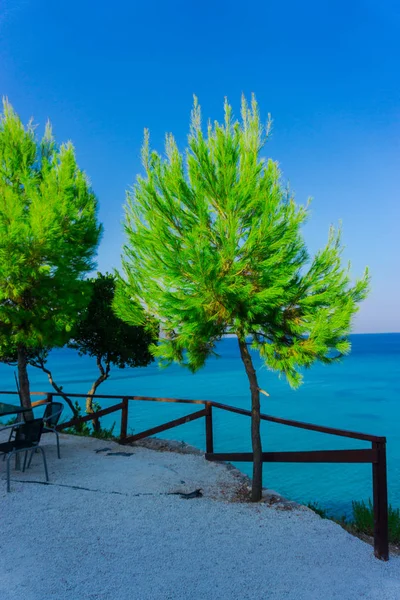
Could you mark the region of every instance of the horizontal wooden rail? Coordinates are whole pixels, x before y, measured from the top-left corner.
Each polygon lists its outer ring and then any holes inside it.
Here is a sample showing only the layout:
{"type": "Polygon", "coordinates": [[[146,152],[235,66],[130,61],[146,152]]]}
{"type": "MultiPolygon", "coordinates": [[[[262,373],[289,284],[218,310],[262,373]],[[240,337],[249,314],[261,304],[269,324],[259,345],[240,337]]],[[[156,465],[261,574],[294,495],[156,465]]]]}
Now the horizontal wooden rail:
{"type": "Polygon", "coordinates": [[[67,422],[62,423],[57,426],[57,430],[61,431],[63,429],[79,424],[87,422],[112,413],[122,409],[125,404],[121,403],[98,411],[96,411],[85,416],[75,418],[67,422]]]}
{"type": "MultiPolygon", "coordinates": [[[[332,435],[373,442],[380,442],[387,441],[385,437],[376,436],[357,432],[326,427],[299,421],[285,419],[261,413],[259,417],[263,420],[289,426],[332,435]]],[[[213,407],[239,414],[251,417],[251,411],[234,407],[216,402],[211,402],[213,407]]]]}
{"type": "MultiPolygon", "coordinates": [[[[316,425],[311,423],[304,422],[286,419],[261,413],[260,418],[263,420],[288,426],[326,434],[372,442],[386,442],[386,437],[367,434],[323,426],[316,425]]],[[[135,401],[147,401],[173,403],[196,404],[206,405],[230,412],[246,416],[251,417],[251,411],[212,401],[187,399],[182,399],[163,397],[153,397],[141,396],[84,394],[79,394],[71,393],[68,397],[82,398],[91,397],[99,399],[116,399],[121,400],[124,398],[135,401]]],[[[0,390],[0,394],[19,394],[15,391],[5,392],[0,390]]],[[[42,392],[31,392],[32,395],[45,395],[48,393],[42,392]]],[[[50,394],[55,397],[61,397],[63,395],[55,392],[50,394]]]]}
{"type": "MultiPolygon", "coordinates": [[[[121,399],[125,397],[131,400],[153,401],[160,402],[182,403],[195,404],[200,404],[204,405],[211,402],[207,400],[195,399],[181,399],[166,397],[154,397],[127,395],[113,395],[91,394],[87,393],[83,394],[69,393],[66,396],[74,398],[85,398],[89,397],[103,399],[121,399]]],[[[0,394],[13,395],[18,395],[17,391],[14,390],[10,391],[0,391],[0,394]]],[[[47,395],[49,392],[30,392],[31,395],[47,395]]],[[[62,397],[63,395],[57,392],[50,392],[51,395],[55,397],[62,397]]]]}
{"type": "MultiPolygon", "coordinates": [[[[11,391],[0,391],[0,395],[19,395],[18,391],[13,390],[11,391]]],[[[47,393],[45,392],[30,392],[31,397],[32,396],[39,395],[47,395],[47,393]]]]}
{"type": "MultiPolygon", "coordinates": [[[[369,449],[351,449],[347,450],[302,451],[264,452],[263,451],[262,456],[263,462],[284,462],[307,463],[377,463],[377,451],[369,449]]],[[[253,453],[205,453],[206,460],[213,461],[253,462],[253,453]]]]}
{"type": "Polygon", "coordinates": [[[47,399],[42,399],[44,400],[40,400],[32,402],[31,404],[33,408],[36,407],[43,405],[45,405],[49,403],[49,400],[47,399]]]}
{"type": "Polygon", "coordinates": [[[178,426],[206,416],[206,410],[204,409],[202,410],[169,422],[159,426],[155,427],[134,435],[126,437],[124,440],[124,443],[129,443],[134,442],[139,440],[156,434],[178,426]]]}
{"type": "Polygon", "coordinates": [[[207,405],[208,401],[202,400],[180,399],[164,397],[157,397],[137,396],[133,396],[128,398],[135,401],[145,401],[173,403],[178,403],[203,405],[207,405]]]}

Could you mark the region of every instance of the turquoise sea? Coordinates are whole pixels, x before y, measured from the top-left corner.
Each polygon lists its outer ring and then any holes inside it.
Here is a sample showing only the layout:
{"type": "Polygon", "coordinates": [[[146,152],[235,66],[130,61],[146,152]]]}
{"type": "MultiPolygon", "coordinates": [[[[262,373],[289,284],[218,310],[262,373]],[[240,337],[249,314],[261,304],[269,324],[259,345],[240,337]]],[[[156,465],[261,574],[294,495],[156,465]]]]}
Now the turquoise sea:
{"type": "MultiPolygon", "coordinates": [[[[261,387],[271,393],[269,398],[262,396],[262,410],[267,414],[387,437],[389,497],[391,504],[400,507],[400,334],[366,334],[352,336],[352,353],[342,363],[331,366],[318,365],[304,373],[304,385],[294,392],[285,381],[264,367],[255,353],[254,358],[261,387]]],[[[219,345],[220,358],[210,360],[205,368],[194,375],[177,366],[162,370],[154,364],[146,368],[113,370],[110,379],[99,388],[99,394],[124,394],[213,400],[245,408],[250,406],[248,383],[240,360],[236,339],[226,338],[219,345]]],[[[338,465],[266,464],[264,468],[264,485],[274,489],[289,498],[302,502],[316,501],[336,515],[349,514],[352,500],[368,499],[372,495],[371,465],[338,465]]],[[[262,428],[264,450],[301,450],[369,447],[368,443],[301,430],[264,422],[262,428]]],[[[54,350],[49,359],[49,365],[57,382],[68,392],[86,393],[96,375],[95,360],[79,356],[73,350],[54,350]]],[[[214,418],[215,451],[250,451],[250,419],[215,409],[214,418]]],[[[137,432],[187,414],[200,408],[176,404],[145,402],[130,402],[129,430],[137,432]]],[[[205,446],[204,423],[203,419],[167,431],[163,437],[181,440],[201,448],[205,446]]],[[[45,375],[32,368],[30,374],[32,391],[51,391],[45,375]]],[[[1,390],[15,390],[13,368],[0,364],[1,390]]],[[[119,429],[119,416],[111,415],[104,420],[108,426],[117,420],[115,431],[119,429]]],[[[251,475],[251,465],[240,463],[239,468],[251,475]]],[[[112,405],[113,401],[102,401],[102,406],[112,405]]]]}

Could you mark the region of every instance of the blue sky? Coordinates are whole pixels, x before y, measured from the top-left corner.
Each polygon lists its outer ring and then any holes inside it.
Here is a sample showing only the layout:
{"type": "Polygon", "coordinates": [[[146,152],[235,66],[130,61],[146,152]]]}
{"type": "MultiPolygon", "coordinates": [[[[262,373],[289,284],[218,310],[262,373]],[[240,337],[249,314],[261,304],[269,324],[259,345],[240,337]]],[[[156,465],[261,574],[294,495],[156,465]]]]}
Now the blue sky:
{"type": "Polygon", "coordinates": [[[99,252],[98,267],[103,271],[118,267],[123,237],[121,223],[126,188],[133,183],[140,168],[139,154],[144,126],[150,128],[153,147],[161,150],[165,131],[173,131],[181,148],[185,146],[193,92],[199,97],[204,117],[222,118],[223,96],[227,96],[238,114],[241,94],[255,93],[264,119],[270,112],[275,125],[265,153],[278,161],[299,202],[313,197],[311,218],[304,232],[312,252],[325,243],[329,225],[342,219],[346,258],[352,261],[354,275],[361,274],[365,265],[370,265],[373,291],[358,314],[355,330],[361,332],[400,331],[400,204],[399,200],[400,116],[400,4],[393,1],[333,1],[285,2],[187,1],[140,2],[120,0],[110,3],[80,1],[56,2],[37,0],[0,0],[0,95],[6,95],[25,122],[32,115],[41,128],[49,116],[58,141],[73,140],[80,164],[87,172],[100,201],[100,217],[106,228],[99,252]]]}

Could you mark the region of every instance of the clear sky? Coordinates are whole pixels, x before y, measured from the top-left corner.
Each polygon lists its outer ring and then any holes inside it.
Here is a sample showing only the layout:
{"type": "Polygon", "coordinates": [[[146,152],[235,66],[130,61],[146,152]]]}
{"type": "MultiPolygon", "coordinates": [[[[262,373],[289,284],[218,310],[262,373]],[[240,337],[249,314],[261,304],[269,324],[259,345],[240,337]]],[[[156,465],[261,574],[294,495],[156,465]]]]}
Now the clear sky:
{"type": "Polygon", "coordinates": [[[358,315],[355,330],[361,332],[400,331],[400,201],[400,3],[394,0],[272,1],[154,1],[116,0],[112,2],[21,0],[0,0],[0,95],[6,95],[25,122],[32,116],[41,128],[49,116],[58,142],[71,139],[76,147],[80,166],[86,170],[100,201],[100,217],[106,228],[99,252],[98,267],[103,271],[118,267],[123,237],[121,223],[126,188],[133,183],[140,168],[139,154],[144,126],[150,128],[153,148],[161,150],[165,131],[173,131],[181,148],[185,146],[193,92],[199,97],[205,118],[220,119],[225,95],[238,113],[241,93],[255,93],[264,119],[270,112],[275,125],[266,153],[278,161],[299,202],[313,198],[311,219],[304,232],[312,252],[325,243],[329,225],[342,219],[346,258],[352,261],[354,275],[361,274],[365,265],[370,266],[373,291],[358,315]]]}

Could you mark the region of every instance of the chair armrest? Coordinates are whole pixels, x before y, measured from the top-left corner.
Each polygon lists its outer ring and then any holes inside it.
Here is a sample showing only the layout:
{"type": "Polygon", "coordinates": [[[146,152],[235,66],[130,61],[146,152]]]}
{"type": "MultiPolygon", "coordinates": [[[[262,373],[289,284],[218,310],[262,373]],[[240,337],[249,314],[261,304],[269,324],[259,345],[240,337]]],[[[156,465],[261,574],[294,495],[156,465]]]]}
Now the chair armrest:
{"type": "Polygon", "coordinates": [[[13,424],[6,425],[4,426],[0,426],[0,431],[8,429],[13,427],[17,424],[15,423],[13,424]]]}
{"type": "Polygon", "coordinates": [[[7,429],[19,427],[21,425],[25,423],[21,422],[16,422],[16,423],[0,427],[0,431],[6,430],[7,429]]]}
{"type": "Polygon", "coordinates": [[[6,430],[11,429],[9,437],[9,441],[11,441],[11,438],[13,434],[13,430],[19,427],[25,423],[23,422],[16,422],[16,423],[5,426],[0,428],[0,432],[4,430],[6,430]]]}

